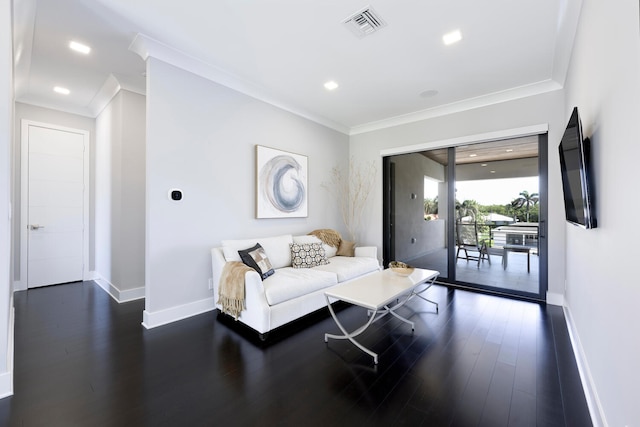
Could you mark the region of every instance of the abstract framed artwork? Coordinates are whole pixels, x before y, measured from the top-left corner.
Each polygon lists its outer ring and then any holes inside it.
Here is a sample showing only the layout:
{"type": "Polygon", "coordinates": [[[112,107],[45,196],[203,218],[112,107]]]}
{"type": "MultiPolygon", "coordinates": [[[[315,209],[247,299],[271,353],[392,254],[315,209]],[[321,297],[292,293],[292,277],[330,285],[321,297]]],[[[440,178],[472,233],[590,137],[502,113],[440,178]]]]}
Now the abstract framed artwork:
{"type": "Polygon", "coordinates": [[[308,157],[264,146],[256,145],[256,218],[291,218],[308,216],[308,157]]]}

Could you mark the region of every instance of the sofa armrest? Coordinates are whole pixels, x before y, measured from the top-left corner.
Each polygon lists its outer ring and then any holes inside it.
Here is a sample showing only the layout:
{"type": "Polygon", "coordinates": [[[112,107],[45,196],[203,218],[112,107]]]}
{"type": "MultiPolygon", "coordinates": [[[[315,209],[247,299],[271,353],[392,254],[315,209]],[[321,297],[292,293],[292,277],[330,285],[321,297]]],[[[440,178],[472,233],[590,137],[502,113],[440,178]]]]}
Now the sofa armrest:
{"type": "MultiPolygon", "coordinates": [[[[224,256],[221,248],[214,248],[211,250],[212,262],[212,277],[215,296],[217,299],[217,291],[219,288],[222,271],[227,261],[224,256]]],[[[256,271],[248,271],[245,275],[245,284],[246,288],[244,292],[248,293],[254,290],[263,294],[264,294],[264,290],[260,276],[256,271]]]]}
{"type": "MultiPolygon", "coordinates": [[[[265,292],[262,280],[259,274],[255,271],[249,271],[245,273],[245,297],[246,309],[242,311],[238,319],[251,327],[260,333],[264,333],[269,331],[271,321],[270,308],[266,298],[265,292]]],[[[213,292],[214,302],[219,309],[217,303],[219,292],[220,279],[222,270],[227,262],[221,248],[215,248],[211,249],[212,263],[213,292]]]]}
{"type": "Polygon", "coordinates": [[[355,256],[358,257],[364,257],[377,258],[377,247],[375,246],[364,246],[362,247],[356,247],[355,250],[355,256]]]}

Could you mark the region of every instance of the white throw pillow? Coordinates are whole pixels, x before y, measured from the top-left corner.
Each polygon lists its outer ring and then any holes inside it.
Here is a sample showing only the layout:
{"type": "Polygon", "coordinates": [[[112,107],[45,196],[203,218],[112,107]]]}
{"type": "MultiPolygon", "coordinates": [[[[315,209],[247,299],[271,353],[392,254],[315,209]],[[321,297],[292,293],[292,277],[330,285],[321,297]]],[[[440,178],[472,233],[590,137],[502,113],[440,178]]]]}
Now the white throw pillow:
{"type": "Polygon", "coordinates": [[[322,244],[325,250],[325,254],[327,258],[331,258],[335,256],[337,256],[336,255],[338,248],[331,246],[325,243],[322,244]]]}
{"type": "Polygon", "coordinates": [[[311,235],[302,235],[298,236],[293,236],[293,242],[299,244],[307,244],[318,243],[322,244],[322,242],[318,237],[311,235]]]}

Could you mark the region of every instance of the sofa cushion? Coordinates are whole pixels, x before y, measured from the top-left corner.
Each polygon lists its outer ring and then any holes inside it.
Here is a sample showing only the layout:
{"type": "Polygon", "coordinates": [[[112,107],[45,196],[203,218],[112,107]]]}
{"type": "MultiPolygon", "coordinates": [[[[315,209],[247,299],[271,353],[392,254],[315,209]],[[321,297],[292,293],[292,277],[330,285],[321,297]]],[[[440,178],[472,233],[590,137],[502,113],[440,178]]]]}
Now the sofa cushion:
{"type": "Polygon", "coordinates": [[[259,243],[254,246],[245,250],[238,251],[243,263],[257,271],[263,280],[273,274],[275,273],[271,263],[262,246],[259,243]]]}
{"type": "Polygon", "coordinates": [[[292,235],[284,235],[280,236],[238,240],[222,240],[222,248],[226,261],[241,261],[238,251],[251,247],[258,243],[262,246],[272,265],[276,269],[291,266],[291,257],[289,244],[293,243],[292,235]]]}
{"type": "Polygon", "coordinates": [[[306,243],[302,244],[294,243],[290,245],[291,250],[292,268],[310,268],[315,266],[328,264],[325,254],[325,252],[321,244],[317,243],[306,243]]]}
{"type": "Polygon", "coordinates": [[[361,257],[350,257],[336,256],[331,259],[329,264],[315,267],[312,269],[317,271],[317,270],[335,273],[338,278],[338,282],[343,282],[368,273],[378,270],[379,266],[377,258],[361,257]]]}
{"type": "Polygon", "coordinates": [[[337,277],[335,273],[310,269],[295,269],[291,267],[278,269],[276,274],[264,280],[263,283],[266,298],[269,305],[275,305],[288,300],[308,294],[312,292],[332,286],[337,284],[337,277]]]}

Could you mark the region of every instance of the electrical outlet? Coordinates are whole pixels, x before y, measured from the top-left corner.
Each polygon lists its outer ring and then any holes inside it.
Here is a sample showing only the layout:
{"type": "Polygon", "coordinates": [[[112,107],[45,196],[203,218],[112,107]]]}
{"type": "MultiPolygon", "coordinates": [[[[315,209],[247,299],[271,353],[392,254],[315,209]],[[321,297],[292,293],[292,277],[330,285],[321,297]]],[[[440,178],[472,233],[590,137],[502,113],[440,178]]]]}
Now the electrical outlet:
{"type": "Polygon", "coordinates": [[[213,282],[212,278],[209,278],[208,281],[208,289],[211,290],[213,289],[213,282]]]}

